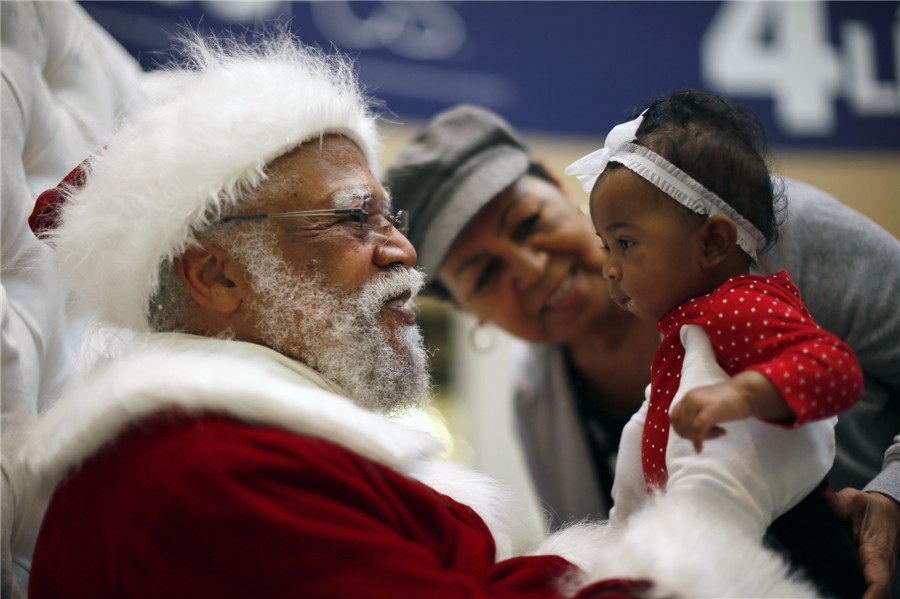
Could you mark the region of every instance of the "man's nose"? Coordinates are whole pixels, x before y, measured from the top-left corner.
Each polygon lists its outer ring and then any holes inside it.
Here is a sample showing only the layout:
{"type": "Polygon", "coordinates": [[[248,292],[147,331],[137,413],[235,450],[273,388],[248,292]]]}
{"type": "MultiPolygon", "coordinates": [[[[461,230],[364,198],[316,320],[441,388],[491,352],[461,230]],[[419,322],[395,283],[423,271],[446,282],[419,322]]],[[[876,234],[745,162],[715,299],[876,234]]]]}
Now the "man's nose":
{"type": "Polygon", "coordinates": [[[391,228],[387,240],[381,245],[376,247],[373,259],[380,267],[387,267],[393,264],[400,263],[409,268],[415,267],[417,258],[417,254],[415,249],[409,240],[400,231],[395,228],[391,228]]]}

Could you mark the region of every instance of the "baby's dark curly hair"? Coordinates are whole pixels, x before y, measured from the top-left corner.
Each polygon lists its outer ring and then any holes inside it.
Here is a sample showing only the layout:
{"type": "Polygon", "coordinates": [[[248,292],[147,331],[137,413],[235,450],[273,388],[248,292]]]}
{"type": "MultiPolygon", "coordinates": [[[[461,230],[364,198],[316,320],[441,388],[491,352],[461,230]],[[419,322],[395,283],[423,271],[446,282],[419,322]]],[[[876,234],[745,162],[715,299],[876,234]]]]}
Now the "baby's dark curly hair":
{"type": "MultiPolygon", "coordinates": [[[[691,176],[730,205],[757,227],[770,245],[777,239],[778,216],[783,208],[782,190],[775,188],[767,164],[767,140],[763,124],[751,110],[739,103],[710,92],[685,88],[650,103],[636,136],[636,143],[654,151],[691,176]]],[[[636,118],[643,110],[638,110],[630,118],[636,118]]]]}

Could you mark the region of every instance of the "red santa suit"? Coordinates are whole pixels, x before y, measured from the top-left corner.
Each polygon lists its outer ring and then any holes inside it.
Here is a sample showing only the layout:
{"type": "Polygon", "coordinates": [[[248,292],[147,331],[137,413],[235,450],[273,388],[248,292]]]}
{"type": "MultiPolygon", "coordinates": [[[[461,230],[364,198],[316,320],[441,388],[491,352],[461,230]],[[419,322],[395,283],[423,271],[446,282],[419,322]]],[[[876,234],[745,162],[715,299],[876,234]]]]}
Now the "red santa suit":
{"type": "Polygon", "coordinates": [[[177,334],[156,334],[140,340],[128,354],[111,361],[75,387],[40,419],[24,440],[15,475],[17,496],[34,500],[52,495],[34,553],[30,597],[109,597],[370,597],[638,597],[650,592],[692,595],[705,588],[720,588],[735,596],[816,596],[811,587],[789,575],[783,562],[729,528],[706,529],[690,505],[660,504],[636,519],[632,535],[600,525],[583,525],[562,531],[535,545],[518,531],[509,500],[496,483],[466,468],[434,459],[440,448],[435,438],[360,408],[341,395],[339,388],[303,365],[258,345],[177,334]],[[659,533],[664,522],[694,523],[680,532],[659,533]],[[688,558],[680,546],[701,539],[706,547],[688,558]],[[710,559],[720,559],[724,572],[709,573],[710,559]],[[646,547],[649,534],[661,539],[646,547]],[[747,559],[757,565],[748,572],[747,559]]]}
{"type": "MultiPolygon", "coordinates": [[[[623,435],[614,494],[618,518],[634,510],[651,489],[670,489],[673,466],[681,481],[692,468],[731,489],[725,495],[745,506],[715,507],[728,512],[756,534],[812,490],[830,468],[834,456],[833,417],[856,403],[862,391],[862,375],[852,350],[838,338],[815,325],[788,275],[783,271],[768,277],[749,275],[732,278],[711,293],[682,304],[657,324],[664,337],[653,361],[648,401],[629,423],[623,435]],[[669,409],[691,388],[724,380],[744,370],[758,370],[771,381],[796,415],[792,422],[775,427],[752,419],[742,423],[725,423],[726,436],[704,444],[704,451],[696,456],[686,441],[669,434],[669,409]],[[686,337],[703,347],[706,358],[694,357],[694,367],[706,372],[720,370],[712,379],[698,380],[687,372],[685,354],[686,337]],[[758,468],[760,484],[753,490],[740,489],[734,480],[723,484],[731,468],[758,468]],[[798,468],[774,467],[785,460],[797,460],[798,468]],[[620,473],[630,469],[633,474],[618,481],[620,473]],[[752,512],[751,525],[740,511],[752,512]],[[639,482],[632,472],[638,469],[643,474],[639,482]],[[777,476],[766,475],[766,469],[778,472],[777,476]],[[733,449],[723,448],[722,444],[735,444],[733,449]],[[765,490],[766,483],[778,489],[765,490]],[[723,464],[714,464],[723,455],[723,464]],[[693,459],[703,462],[691,465],[693,459]]],[[[706,491],[716,484],[705,480],[706,491]]]]}

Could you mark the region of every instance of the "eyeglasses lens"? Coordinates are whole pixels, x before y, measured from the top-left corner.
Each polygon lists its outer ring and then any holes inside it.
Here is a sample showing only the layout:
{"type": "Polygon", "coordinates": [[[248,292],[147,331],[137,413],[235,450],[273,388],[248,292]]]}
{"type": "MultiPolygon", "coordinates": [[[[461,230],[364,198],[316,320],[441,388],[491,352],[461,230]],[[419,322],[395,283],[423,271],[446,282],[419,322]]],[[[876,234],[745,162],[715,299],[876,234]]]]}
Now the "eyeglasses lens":
{"type": "Polygon", "coordinates": [[[408,213],[404,211],[393,212],[393,207],[390,203],[367,198],[363,204],[363,212],[360,223],[360,240],[370,240],[379,245],[383,245],[389,237],[393,227],[405,235],[408,228],[408,213]],[[381,218],[376,215],[380,214],[381,218]]]}

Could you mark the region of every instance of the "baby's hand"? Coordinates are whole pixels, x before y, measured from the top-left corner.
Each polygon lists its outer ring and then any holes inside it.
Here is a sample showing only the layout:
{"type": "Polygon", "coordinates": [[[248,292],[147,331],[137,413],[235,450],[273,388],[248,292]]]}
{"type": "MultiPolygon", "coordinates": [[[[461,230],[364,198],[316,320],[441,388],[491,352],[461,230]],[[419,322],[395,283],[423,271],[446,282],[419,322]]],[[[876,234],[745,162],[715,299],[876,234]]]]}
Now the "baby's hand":
{"type": "Polygon", "coordinates": [[[725,434],[725,430],[717,424],[724,422],[746,419],[752,415],[751,406],[746,397],[735,388],[732,380],[720,383],[698,387],[688,392],[670,411],[670,424],[677,434],[692,441],[696,452],[701,452],[703,440],[716,438],[725,434]]]}

